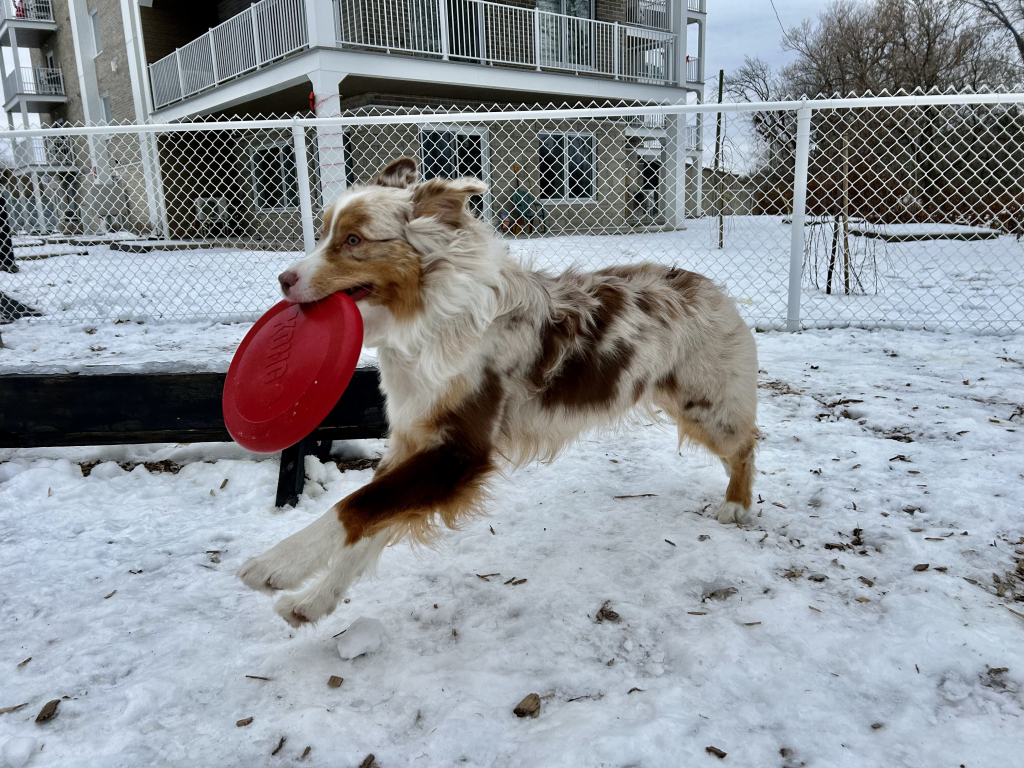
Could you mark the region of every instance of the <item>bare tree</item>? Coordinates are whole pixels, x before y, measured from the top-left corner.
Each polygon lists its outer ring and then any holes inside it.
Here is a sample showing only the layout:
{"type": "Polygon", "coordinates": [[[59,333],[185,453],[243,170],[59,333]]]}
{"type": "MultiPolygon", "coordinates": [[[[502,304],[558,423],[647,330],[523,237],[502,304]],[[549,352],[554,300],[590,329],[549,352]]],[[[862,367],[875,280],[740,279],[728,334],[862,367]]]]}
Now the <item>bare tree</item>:
{"type": "Polygon", "coordinates": [[[1010,35],[1014,41],[1020,55],[1022,64],[1024,64],[1024,0],[964,0],[965,3],[977,9],[990,18],[1010,35]]]}
{"type": "MultiPolygon", "coordinates": [[[[725,90],[732,101],[749,102],[766,102],[787,100],[795,95],[790,86],[777,71],[760,58],[746,56],[743,64],[732,74],[725,78],[725,90]]],[[[792,113],[783,111],[750,112],[749,117],[756,136],[762,141],[767,153],[765,164],[769,167],[783,166],[795,150],[795,121],[792,113]]]]}
{"type": "Polygon", "coordinates": [[[807,20],[784,35],[783,47],[796,53],[797,60],[782,71],[782,77],[792,91],[812,96],[823,94],[857,94],[924,90],[973,89],[1002,86],[1013,78],[1014,69],[1000,36],[968,2],[1004,2],[1008,0],[871,0],[867,2],[837,0],[818,16],[816,21],[807,20]]]}

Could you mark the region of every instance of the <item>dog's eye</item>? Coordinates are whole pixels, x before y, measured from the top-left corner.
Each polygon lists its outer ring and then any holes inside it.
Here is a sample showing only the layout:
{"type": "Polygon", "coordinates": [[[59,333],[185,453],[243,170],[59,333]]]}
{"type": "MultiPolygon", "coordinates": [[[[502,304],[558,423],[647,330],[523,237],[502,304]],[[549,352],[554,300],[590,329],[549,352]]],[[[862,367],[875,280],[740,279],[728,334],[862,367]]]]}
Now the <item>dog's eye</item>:
{"type": "Polygon", "coordinates": [[[353,246],[357,245],[361,242],[361,238],[354,234],[350,234],[347,239],[347,244],[353,246]]]}

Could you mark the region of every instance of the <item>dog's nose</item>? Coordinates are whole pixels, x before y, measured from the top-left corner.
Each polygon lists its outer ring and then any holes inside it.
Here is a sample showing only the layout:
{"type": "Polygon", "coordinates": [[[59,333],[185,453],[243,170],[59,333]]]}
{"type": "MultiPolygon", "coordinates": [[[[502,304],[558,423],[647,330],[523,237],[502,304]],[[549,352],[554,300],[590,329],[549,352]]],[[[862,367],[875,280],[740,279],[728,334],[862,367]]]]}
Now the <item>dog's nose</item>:
{"type": "Polygon", "coordinates": [[[299,281],[299,275],[293,270],[287,270],[280,274],[278,278],[280,284],[283,292],[286,296],[291,288],[295,286],[299,281]]]}

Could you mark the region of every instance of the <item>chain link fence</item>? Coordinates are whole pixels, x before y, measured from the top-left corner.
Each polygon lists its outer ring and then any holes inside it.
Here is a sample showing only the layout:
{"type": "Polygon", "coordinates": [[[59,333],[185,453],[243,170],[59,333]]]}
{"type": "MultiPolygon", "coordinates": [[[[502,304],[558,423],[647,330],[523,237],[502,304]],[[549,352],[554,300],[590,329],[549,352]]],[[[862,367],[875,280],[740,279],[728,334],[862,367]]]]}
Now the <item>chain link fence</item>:
{"type": "Polygon", "coordinates": [[[253,320],[279,298],[275,276],[315,243],[321,208],[351,186],[367,183],[381,167],[402,154],[417,158],[423,177],[480,176],[490,189],[470,204],[507,241],[511,255],[537,268],[556,270],[645,261],[675,264],[711,276],[728,290],[751,325],[762,329],[847,326],[1012,331],[1024,327],[1024,94],[836,99],[770,104],[634,106],[472,111],[362,108],[332,119],[247,119],[139,126],[67,127],[0,132],[5,167],[0,222],[0,322],[35,315],[42,322],[253,320]]]}

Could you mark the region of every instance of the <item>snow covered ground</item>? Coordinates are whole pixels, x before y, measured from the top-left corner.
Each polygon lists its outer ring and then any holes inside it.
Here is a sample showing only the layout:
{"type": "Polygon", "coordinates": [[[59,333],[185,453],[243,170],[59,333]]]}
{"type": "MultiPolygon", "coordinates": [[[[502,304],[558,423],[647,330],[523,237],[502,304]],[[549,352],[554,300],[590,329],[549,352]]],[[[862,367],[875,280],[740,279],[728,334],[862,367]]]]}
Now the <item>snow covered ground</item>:
{"type": "MultiPolygon", "coordinates": [[[[202,322],[251,322],[278,298],[276,276],[300,254],[291,252],[202,249],[135,254],[111,250],[106,244],[88,245],[88,255],[70,255],[19,261],[20,273],[0,273],[0,290],[47,315],[28,324],[111,322],[117,320],[163,325],[202,322]]],[[[1004,332],[1024,329],[1024,294],[1020,274],[1024,243],[1009,235],[978,242],[944,240],[898,243],[853,238],[860,279],[867,294],[826,295],[820,274],[812,277],[810,264],[826,260],[830,242],[822,240],[824,227],[807,227],[809,252],[801,312],[805,327],[863,326],[1004,332]]],[[[510,241],[511,253],[529,263],[559,271],[573,265],[585,269],[646,260],[675,264],[711,276],[736,297],[749,324],[765,329],[785,327],[791,229],[780,217],[726,216],[723,249],[717,249],[717,219],[691,220],[689,229],[679,232],[620,235],[583,235],[510,241]]],[[[55,245],[17,247],[18,257],[32,257],[54,249],[55,245]]]]}
{"type": "MultiPolygon", "coordinates": [[[[721,466],[697,454],[677,455],[672,430],[659,425],[588,437],[552,465],[528,467],[497,483],[490,516],[449,535],[443,550],[414,552],[405,543],[386,552],[377,578],[357,584],[347,604],[316,628],[293,631],[272,612],[270,599],[245,589],[233,574],[242,562],[311,521],[371,475],[309,460],[310,491],[293,511],[272,509],[277,462],[224,444],[3,451],[0,470],[0,709],[27,705],[0,715],[0,745],[35,738],[29,766],[357,765],[372,751],[380,768],[403,766],[957,766],[999,768],[1024,765],[1024,601],[1024,579],[1008,575],[1024,563],[1024,338],[888,331],[758,333],[762,369],[757,517],[747,529],[721,526],[710,517],[726,488],[721,466]],[[359,616],[381,620],[388,639],[379,651],[345,661],[333,638],[359,616]],[[541,696],[540,717],[518,719],[511,710],[530,692],[541,696]],[[61,699],[56,715],[43,725],[33,721],[45,702],[61,699]],[[81,462],[101,462],[84,478],[81,462]],[[728,753],[721,763],[706,747],[728,753]]],[[[227,353],[234,337],[209,325],[199,330],[227,353]]],[[[380,451],[380,443],[338,445],[338,451],[380,451]]],[[[81,336],[101,344],[124,324],[81,336]]]]}

